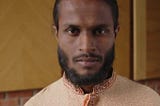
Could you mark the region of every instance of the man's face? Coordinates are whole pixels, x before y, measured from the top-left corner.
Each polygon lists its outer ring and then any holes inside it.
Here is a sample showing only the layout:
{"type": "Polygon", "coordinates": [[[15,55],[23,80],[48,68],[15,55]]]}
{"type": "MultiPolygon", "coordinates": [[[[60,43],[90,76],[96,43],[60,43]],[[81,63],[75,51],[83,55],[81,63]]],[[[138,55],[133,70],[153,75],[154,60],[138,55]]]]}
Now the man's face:
{"type": "MultiPolygon", "coordinates": [[[[112,12],[110,8],[107,4],[102,1],[96,0],[63,0],[60,4],[59,13],[59,28],[57,31],[57,36],[59,48],[59,54],[60,58],[63,58],[65,62],[63,65],[66,65],[68,69],[69,69],[78,75],[83,77],[84,76],[93,76],[103,69],[101,68],[104,67],[106,60],[111,57],[108,57],[114,54],[114,43],[115,39],[114,24],[112,14],[112,12]]],[[[112,65],[113,60],[112,62],[107,64],[112,65]]],[[[63,67],[61,63],[62,69],[66,70],[63,67]]]]}

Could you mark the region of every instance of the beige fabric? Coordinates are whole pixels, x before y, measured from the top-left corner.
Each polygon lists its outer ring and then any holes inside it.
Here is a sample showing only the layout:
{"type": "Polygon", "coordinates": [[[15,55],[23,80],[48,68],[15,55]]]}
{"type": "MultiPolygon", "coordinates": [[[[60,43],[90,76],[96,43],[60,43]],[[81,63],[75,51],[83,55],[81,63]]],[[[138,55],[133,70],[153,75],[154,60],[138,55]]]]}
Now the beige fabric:
{"type": "Polygon", "coordinates": [[[82,90],[80,88],[76,89],[71,84],[70,86],[71,83],[66,82],[66,78],[62,78],[45,88],[36,95],[29,100],[25,105],[26,106],[160,106],[160,96],[155,92],[149,88],[145,86],[138,84],[123,77],[118,75],[117,78],[115,74],[113,74],[112,78],[96,86],[95,85],[95,90],[90,94],[84,94],[82,90]]]}

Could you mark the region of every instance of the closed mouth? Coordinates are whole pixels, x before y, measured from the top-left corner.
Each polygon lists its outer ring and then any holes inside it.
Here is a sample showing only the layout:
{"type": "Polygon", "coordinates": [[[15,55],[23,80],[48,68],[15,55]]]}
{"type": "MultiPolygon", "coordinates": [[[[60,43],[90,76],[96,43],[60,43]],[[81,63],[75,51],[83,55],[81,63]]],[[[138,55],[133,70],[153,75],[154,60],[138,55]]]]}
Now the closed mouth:
{"type": "Polygon", "coordinates": [[[102,62],[102,57],[98,55],[91,53],[87,53],[89,54],[83,54],[77,57],[73,58],[73,61],[79,64],[80,66],[89,68],[94,67],[96,66],[102,62]]]}
{"type": "Polygon", "coordinates": [[[81,57],[75,60],[77,62],[100,62],[100,59],[96,57],[81,57]]]}

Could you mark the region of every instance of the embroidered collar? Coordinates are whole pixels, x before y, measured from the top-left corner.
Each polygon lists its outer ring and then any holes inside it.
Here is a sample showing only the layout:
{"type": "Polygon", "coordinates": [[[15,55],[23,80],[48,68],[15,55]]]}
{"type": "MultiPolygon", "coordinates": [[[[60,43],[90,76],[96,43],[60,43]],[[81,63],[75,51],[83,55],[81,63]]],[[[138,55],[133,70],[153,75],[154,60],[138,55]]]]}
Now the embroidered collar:
{"type": "MultiPolygon", "coordinates": [[[[113,72],[111,77],[110,78],[105,80],[101,83],[98,84],[93,87],[93,92],[91,93],[96,93],[97,94],[104,91],[106,89],[110,88],[112,86],[116,79],[116,74],[117,73],[113,72]]],[[[81,95],[85,94],[84,93],[84,91],[79,87],[75,87],[71,82],[66,79],[65,74],[63,74],[63,78],[62,76],[64,84],[67,88],[71,89],[74,93],[81,95]]]]}

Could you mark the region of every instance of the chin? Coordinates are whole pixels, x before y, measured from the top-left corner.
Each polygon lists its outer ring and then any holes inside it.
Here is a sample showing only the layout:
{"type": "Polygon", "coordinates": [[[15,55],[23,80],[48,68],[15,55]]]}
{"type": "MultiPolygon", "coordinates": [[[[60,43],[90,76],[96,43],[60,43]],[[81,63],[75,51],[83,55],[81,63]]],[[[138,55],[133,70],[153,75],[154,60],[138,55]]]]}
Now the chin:
{"type": "Polygon", "coordinates": [[[83,76],[94,75],[98,73],[98,70],[88,69],[84,69],[78,70],[78,68],[76,73],[81,76],[83,76]]]}

